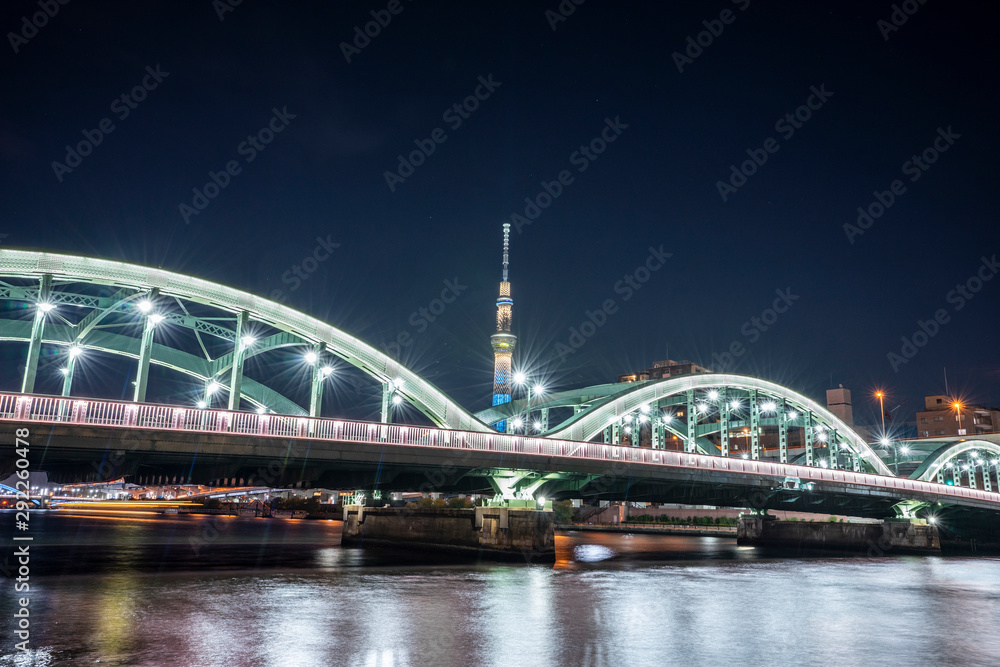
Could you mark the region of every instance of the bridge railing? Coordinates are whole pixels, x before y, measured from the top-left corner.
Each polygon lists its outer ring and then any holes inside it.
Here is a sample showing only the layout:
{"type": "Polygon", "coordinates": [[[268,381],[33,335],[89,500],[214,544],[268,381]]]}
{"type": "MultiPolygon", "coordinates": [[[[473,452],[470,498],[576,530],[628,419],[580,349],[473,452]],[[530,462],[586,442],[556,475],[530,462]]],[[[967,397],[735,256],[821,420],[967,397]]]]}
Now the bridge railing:
{"type": "Polygon", "coordinates": [[[147,404],[0,393],[0,420],[23,422],[57,423],[195,432],[209,432],[272,438],[307,438],[322,441],[345,441],[378,445],[392,444],[419,447],[442,447],[517,454],[552,456],[603,461],[613,466],[617,463],[638,463],[775,477],[796,478],[802,482],[828,482],[869,486],[883,489],[927,493],[1000,503],[1000,493],[923,481],[842,470],[660,450],[506,434],[458,431],[416,426],[237,412],[147,404]]]}

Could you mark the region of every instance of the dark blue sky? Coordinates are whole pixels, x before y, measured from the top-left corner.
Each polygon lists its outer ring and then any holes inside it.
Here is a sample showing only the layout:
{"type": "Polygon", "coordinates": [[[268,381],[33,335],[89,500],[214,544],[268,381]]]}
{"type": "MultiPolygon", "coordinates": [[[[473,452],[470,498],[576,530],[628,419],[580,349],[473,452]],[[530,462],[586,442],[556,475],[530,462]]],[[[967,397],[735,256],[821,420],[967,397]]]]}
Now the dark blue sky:
{"type": "Polygon", "coordinates": [[[988,281],[967,301],[948,292],[967,283],[998,250],[996,41],[986,3],[900,3],[915,11],[897,30],[886,31],[893,3],[700,2],[696,3],[583,3],[553,29],[546,14],[560,3],[399,3],[399,14],[386,14],[387,3],[242,3],[219,18],[216,2],[131,3],[111,9],[71,1],[35,33],[21,19],[40,11],[34,2],[6,2],[1,17],[4,95],[0,102],[2,244],[88,254],[151,264],[271,294],[386,349],[404,331],[413,338],[398,356],[474,411],[490,403],[492,360],[489,344],[500,265],[501,226],[567,170],[559,197],[511,236],[514,323],[523,365],[555,389],[604,382],[668,356],[718,367],[733,344],[744,351],[727,368],[772,379],[819,398],[832,382],[855,390],[858,416],[866,420],[865,394],[882,385],[910,417],[924,394],[943,392],[943,373],[970,400],[1000,405],[997,341],[1000,280],[988,281]],[[179,208],[232,160],[239,173],[188,223],[179,208]],[[107,118],[114,128],[70,173],[52,166],[107,118]],[[940,308],[946,321],[905,364],[888,360],[940,308]],[[899,195],[862,234],[845,231],[896,179],[899,195]],[[467,287],[424,331],[418,312],[438,297],[448,280],[467,287]],[[571,333],[609,298],[615,301],[604,324],[570,355],[571,333]],[[659,247],[672,255],[631,295],[623,282],[659,247]],[[338,246],[297,286],[291,272],[316,250],[318,237],[338,246]],[[343,52],[374,11],[392,19],[347,59],[343,52]],[[441,128],[433,152],[411,173],[398,163],[441,128]],[[777,290],[791,290],[791,305],[763,331],[750,318],[769,318],[777,290]],[[260,151],[242,143],[272,122],[280,131],[260,151]],[[748,163],[723,200],[719,184],[754,155],[762,165],[748,163]],[[113,102],[145,81],[150,88],[141,102],[113,102]],[[933,164],[904,164],[930,147],[933,164]],[[478,92],[468,112],[447,111],[478,92]]]}

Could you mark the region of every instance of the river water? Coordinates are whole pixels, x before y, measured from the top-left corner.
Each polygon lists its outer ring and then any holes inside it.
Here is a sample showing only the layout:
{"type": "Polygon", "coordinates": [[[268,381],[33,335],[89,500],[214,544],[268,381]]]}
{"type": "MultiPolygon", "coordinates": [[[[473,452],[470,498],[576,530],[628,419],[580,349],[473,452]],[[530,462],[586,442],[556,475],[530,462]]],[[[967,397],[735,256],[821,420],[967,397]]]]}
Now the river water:
{"type": "MultiPolygon", "coordinates": [[[[13,579],[0,580],[0,664],[383,666],[546,665],[616,666],[655,665],[1000,665],[1000,559],[886,556],[881,558],[790,558],[737,546],[734,539],[573,532],[557,534],[557,564],[440,562],[414,553],[369,552],[339,546],[340,522],[173,516],[92,517],[61,512],[31,513],[31,663],[14,646],[11,615],[16,606],[13,579]]],[[[5,544],[13,531],[13,514],[2,512],[0,518],[5,544]]]]}

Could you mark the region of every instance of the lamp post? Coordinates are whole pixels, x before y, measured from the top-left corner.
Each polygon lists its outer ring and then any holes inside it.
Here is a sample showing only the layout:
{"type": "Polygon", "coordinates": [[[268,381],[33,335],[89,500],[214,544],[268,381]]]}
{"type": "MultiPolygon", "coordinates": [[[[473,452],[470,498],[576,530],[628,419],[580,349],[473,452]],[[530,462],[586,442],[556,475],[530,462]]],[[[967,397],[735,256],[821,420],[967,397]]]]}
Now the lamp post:
{"type": "Polygon", "coordinates": [[[962,413],[961,409],[962,407],[960,402],[957,401],[953,403],[953,407],[955,408],[957,413],[956,419],[958,422],[957,435],[963,435],[962,430],[962,413]]]}
{"type": "Polygon", "coordinates": [[[883,438],[885,435],[885,422],[884,399],[884,393],[881,391],[876,391],[876,396],[880,402],[880,409],[882,428],[882,432],[883,438]]]}

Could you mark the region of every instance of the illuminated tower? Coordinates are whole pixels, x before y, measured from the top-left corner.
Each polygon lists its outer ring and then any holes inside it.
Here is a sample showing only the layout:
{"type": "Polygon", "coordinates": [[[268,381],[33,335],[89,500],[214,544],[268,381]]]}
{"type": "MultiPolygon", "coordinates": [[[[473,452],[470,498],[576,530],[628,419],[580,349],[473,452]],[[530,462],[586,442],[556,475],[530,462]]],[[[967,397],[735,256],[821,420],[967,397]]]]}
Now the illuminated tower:
{"type": "MultiPolygon", "coordinates": [[[[508,280],[508,256],[510,224],[506,222],[503,226],[504,232],[503,257],[503,270],[497,302],[496,333],[491,336],[491,344],[495,356],[493,395],[492,405],[500,405],[511,401],[512,366],[512,356],[516,343],[516,336],[511,333],[512,307],[513,301],[510,296],[510,284],[508,280]]],[[[496,429],[501,432],[506,431],[506,421],[496,424],[496,429]]]]}

